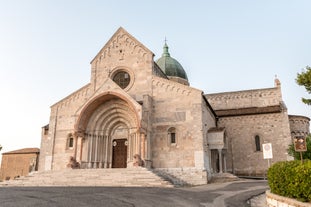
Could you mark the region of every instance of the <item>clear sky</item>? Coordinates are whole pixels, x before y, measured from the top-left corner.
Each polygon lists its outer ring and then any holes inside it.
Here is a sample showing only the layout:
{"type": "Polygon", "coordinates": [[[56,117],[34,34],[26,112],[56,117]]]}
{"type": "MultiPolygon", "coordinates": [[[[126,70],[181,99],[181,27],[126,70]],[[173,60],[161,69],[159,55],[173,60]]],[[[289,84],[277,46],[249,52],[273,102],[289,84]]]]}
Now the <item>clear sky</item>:
{"type": "Polygon", "coordinates": [[[212,0],[193,1],[170,0],[147,1],[131,0],[106,1],[102,0],[0,0],[0,91],[1,95],[0,108],[0,143],[3,147],[3,152],[29,147],[40,147],[41,127],[48,124],[51,105],[88,83],[90,79],[90,62],[118,28],[122,26],[155,54],[155,60],[161,56],[165,37],[167,38],[171,56],[178,60],[186,70],[191,85],[208,93],[242,90],[273,87],[275,74],[282,83],[283,98],[288,108],[288,114],[311,116],[310,107],[301,103],[301,96],[309,97],[304,88],[295,83],[296,74],[311,63],[311,23],[310,18],[311,0],[305,0],[212,0]]]}

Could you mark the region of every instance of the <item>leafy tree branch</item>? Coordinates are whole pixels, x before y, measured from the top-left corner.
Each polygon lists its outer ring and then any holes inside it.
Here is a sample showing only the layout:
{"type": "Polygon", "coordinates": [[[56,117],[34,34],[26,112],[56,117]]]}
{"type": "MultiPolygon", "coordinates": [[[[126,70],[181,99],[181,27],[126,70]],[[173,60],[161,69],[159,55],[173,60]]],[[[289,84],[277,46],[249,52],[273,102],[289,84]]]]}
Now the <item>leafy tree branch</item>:
{"type": "MultiPolygon", "coordinates": [[[[306,90],[310,95],[311,93],[311,67],[307,66],[306,67],[302,72],[297,74],[296,83],[301,86],[304,86],[306,90]]],[[[308,105],[311,105],[311,99],[306,98],[302,98],[302,102],[308,105]]]]}

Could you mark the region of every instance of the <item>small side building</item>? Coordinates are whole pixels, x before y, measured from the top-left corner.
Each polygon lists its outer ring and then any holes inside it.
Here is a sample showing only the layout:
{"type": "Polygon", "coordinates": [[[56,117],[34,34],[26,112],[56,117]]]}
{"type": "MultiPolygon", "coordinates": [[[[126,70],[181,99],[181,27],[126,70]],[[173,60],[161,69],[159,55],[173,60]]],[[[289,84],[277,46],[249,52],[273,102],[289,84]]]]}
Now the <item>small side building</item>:
{"type": "Polygon", "coordinates": [[[23,148],[25,149],[21,149],[4,153],[2,153],[1,171],[1,175],[0,179],[2,180],[6,180],[13,179],[17,177],[24,176],[28,175],[30,172],[39,170],[38,169],[38,165],[39,155],[40,151],[39,148],[23,148]]]}

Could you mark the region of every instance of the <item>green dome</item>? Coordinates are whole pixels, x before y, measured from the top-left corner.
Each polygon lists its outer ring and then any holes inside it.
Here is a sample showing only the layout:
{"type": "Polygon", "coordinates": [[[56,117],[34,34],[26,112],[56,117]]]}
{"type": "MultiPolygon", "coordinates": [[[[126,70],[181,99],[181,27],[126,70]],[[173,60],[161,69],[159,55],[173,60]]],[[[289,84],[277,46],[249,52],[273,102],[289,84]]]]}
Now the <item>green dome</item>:
{"type": "Polygon", "coordinates": [[[184,79],[188,81],[187,75],[185,71],[181,65],[178,61],[171,57],[168,51],[168,47],[166,43],[165,44],[163,48],[163,52],[162,57],[157,60],[156,62],[157,64],[167,76],[176,77],[178,77],[184,79]]]}

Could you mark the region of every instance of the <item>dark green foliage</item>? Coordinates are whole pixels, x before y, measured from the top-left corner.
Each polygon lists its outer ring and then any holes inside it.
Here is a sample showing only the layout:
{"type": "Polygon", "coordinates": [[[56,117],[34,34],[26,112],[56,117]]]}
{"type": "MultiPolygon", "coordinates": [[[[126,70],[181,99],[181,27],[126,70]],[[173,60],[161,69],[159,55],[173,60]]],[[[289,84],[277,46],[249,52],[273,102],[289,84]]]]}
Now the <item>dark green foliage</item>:
{"type": "Polygon", "coordinates": [[[269,168],[268,173],[268,183],[270,187],[272,193],[306,202],[311,202],[311,161],[306,159],[302,165],[300,161],[296,160],[294,161],[288,161],[280,162],[276,163],[269,168]]]}
{"type": "MultiPolygon", "coordinates": [[[[311,68],[308,66],[306,66],[305,70],[304,70],[300,73],[297,74],[297,76],[296,81],[298,85],[303,86],[304,86],[306,90],[310,95],[311,93],[311,68]]],[[[302,101],[306,104],[311,105],[311,99],[302,98],[302,101]]]]}
{"type": "MultiPolygon", "coordinates": [[[[311,135],[308,135],[306,138],[307,151],[306,152],[302,152],[303,158],[303,159],[307,159],[311,160],[311,135]]],[[[293,143],[292,143],[287,150],[289,155],[293,156],[296,160],[300,160],[300,152],[295,152],[294,145],[293,143]]]]}

